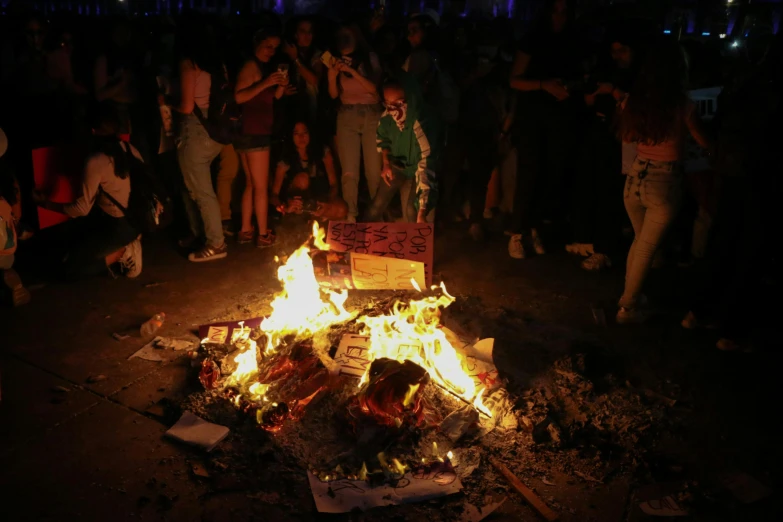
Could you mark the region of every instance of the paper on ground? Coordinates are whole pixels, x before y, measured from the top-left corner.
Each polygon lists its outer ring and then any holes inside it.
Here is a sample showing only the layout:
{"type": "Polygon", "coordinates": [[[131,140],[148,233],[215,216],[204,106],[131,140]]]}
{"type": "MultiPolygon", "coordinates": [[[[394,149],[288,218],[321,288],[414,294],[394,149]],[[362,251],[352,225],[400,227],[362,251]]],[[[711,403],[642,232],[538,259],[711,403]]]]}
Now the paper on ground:
{"type": "Polygon", "coordinates": [[[493,501],[490,499],[485,499],[488,503],[482,507],[477,507],[474,505],[467,502],[465,504],[465,509],[462,514],[460,522],[479,522],[491,514],[501,506],[502,506],[507,499],[507,497],[503,497],[498,501],[493,501]]]}
{"type": "Polygon", "coordinates": [[[191,445],[202,448],[209,452],[229,434],[229,428],[211,423],[204,420],[188,411],[185,411],[177,423],[166,432],[167,436],[191,445]]]}
{"type": "Polygon", "coordinates": [[[322,482],[313,473],[308,473],[309,482],[318,511],[324,513],[345,513],[357,508],[363,511],[376,507],[409,503],[421,502],[457,493],[462,489],[461,482],[455,473],[438,472],[426,475],[415,475],[409,472],[398,482],[397,487],[386,485],[371,488],[366,481],[345,479],[328,482],[322,482]]]}
{"type": "Polygon", "coordinates": [[[156,346],[159,348],[170,348],[176,351],[180,351],[194,347],[195,341],[182,339],[156,337],[154,341],[156,346]]]}
{"type": "Polygon", "coordinates": [[[689,514],[687,510],[679,505],[673,496],[667,496],[660,499],[645,501],[638,504],[642,512],[651,516],[669,517],[682,516],[686,516],[689,514]]]}
{"type": "Polygon", "coordinates": [[[155,362],[161,362],[165,360],[160,354],[160,349],[156,347],[156,343],[163,338],[161,337],[155,337],[155,338],[129,357],[128,359],[137,358],[155,362]]]}

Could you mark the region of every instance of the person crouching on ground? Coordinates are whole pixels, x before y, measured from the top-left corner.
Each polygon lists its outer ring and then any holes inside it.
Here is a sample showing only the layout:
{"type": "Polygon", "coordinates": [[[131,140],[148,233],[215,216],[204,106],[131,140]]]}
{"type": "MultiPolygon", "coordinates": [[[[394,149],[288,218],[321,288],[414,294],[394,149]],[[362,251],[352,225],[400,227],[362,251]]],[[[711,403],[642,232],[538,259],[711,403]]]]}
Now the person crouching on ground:
{"type": "Polygon", "coordinates": [[[339,197],[338,181],[334,165],[334,160],[330,149],[319,145],[312,139],[308,125],[304,121],[294,124],[292,145],[287,148],[277,166],[272,191],[272,203],[282,214],[301,214],[306,211],[314,217],[321,220],[344,220],[348,214],[348,204],[339,197]]]}
{"type": "MultiPolygon", "coordinates": [[[[5,168],[5,164],[0,163],[0,279],[10,292],[13,305],[20,306],[30,301],[30,292],[25,289],[19,276],[13,268],[15,257],[15,252],[18,244],[17,225],[21,215],[21,203],[19,199],[19,191],[17,182],[10,172],[5,168]]],[[[7,151],[7,139],[5,134],[0,128],[0,158],[7,151]]]]}
{"type": "Polygon", "coordinates": [[[125,215],[128,206],[131,188],[130,173],[133,161],[142,161],[139,151],[119,139],[120,121],[115,110],[109,106],[103,106],[97,124],[93,130],[94,140],[85,165],[80,195],[75,202],[66,204],[51,201],[47,195],[40,191],[34,191],[33,200],[43,208],[64,214],[73,218],[82,218],[75,225],[79,227],[78,241],[67,253],[64,260],[65,279],[72,280],[99,274],[108,270],[111,275],[120,274],[131,279],[137,277],[142,271],[142,251],[139,232],[132,227],[125,215]]]}
{"type": "Polygon", "coordinates": [[[430,223],[434,222],[434,209],[437,202],[437,183],[436,176],[444,143],[443,125],[435,110],[425,104],[420,90],[414,78],[406,73],[401,73],[399,79],[385,83],[383,89],[384,105],[386,109],[381,118],[377,131],[378,148],[382,154],[382,176],[383,182],[373,200],[365,220],[369,222],[382,221],[384,213],[393,197],[399,192],[401,197],[404,222],[430,223]]]}

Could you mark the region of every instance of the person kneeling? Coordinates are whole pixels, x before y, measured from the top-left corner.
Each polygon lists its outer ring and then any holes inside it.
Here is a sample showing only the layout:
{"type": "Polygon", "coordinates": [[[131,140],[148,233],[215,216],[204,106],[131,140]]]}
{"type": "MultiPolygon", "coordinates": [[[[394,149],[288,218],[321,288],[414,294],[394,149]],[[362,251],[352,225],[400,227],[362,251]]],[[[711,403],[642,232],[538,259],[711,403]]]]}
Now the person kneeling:
{"type": "Polygon", "coordinates": [[[94,130],[94,141],[84,169],[81,195],[75,202],[67,204],[50,201],[47,195],[39,191],[34,192],[33,198],[40,207],[76,218],[85,218],[77,223],[81,227],[77,242],[67,253],[64,260],[65,279],[72,280],[99,274],[107,269],[112,276],[118,273],[129,278],[136,278],[142,271],[142,252],[139,232],[131,225],[125,215],[131,193],[130,171],[134,161],[142,161],[140,153],[131,145],[120,140],[118,136],[119,120],[110,108],[103,108],[99,120],[94,130]],[[96,201],[98,208],[94,209],[96,201]]]}
{"type": "Polygon", "coordinates": [[[416,81],[409,75],[401,73],[399,81],[391,81],[384,84],[383,94],[386,111],[382,116],[377,131],[378,147],[383,157],[382,178],[385,183],[381,183],[365,219],[368,223],[382,221],[384,213],[398,191],[402,199],[403,217],[406,222],[430,223],[434,222],[434,209],[437,202],[437,188],[436,173],[444,143],[441,121],[434,109],[426,105],[416,81]]]}
{"type": "Polygon", "coordinates": [[[317,219],[326,221],[333,220],[337,221],[346,219],[348,212],[348,205],[339,197],[337,180],[332,153],[328,147],[320,147],[312,141],[307,123],[299,122],[294,125],[292,145],[284,153],[277,165],[272,192],[272,203],[283,214],[297,214],[308,213],[317,219]]]}

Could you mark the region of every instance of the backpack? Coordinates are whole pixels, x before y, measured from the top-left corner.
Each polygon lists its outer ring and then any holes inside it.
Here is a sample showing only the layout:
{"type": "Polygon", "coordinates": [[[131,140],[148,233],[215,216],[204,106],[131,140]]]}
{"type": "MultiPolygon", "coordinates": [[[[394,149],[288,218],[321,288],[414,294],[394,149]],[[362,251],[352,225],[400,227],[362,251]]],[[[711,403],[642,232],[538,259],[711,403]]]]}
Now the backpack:
{"type": "Polygon", "coordinates": [[[173,203],[166,193],[164,188],[147,165],[133,155],[130,148],[123,147],[128,156],[130,169],[129,174],[131,189],[127,208],[123,206],[113,197],[101,188],[99,189],[125,216],[133,228],[143,234],[153,233],[167,227],[173,220],[173,203]]]}
{"type": "Polygon", "coordinates": [[[235,100],[234,85],[228,78],[228,74],[224,66],[220,73],[210,73],[211,81],[208,112],[206,118],[198,106],[194,106],[194,113],[206,130],[211,139],[223,145],[230,144],[240,134],[241,124],[241,109],[235,100]]]}

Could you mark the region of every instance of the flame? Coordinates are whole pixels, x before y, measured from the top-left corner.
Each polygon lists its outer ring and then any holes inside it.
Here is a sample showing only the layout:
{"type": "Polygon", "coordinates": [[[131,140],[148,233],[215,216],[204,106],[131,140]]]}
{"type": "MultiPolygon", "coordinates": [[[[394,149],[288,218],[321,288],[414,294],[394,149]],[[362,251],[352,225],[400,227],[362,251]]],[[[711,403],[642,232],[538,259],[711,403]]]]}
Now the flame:
{"type": "MultiPolygon", "coordinates": [[[[479,390],[473,380],[462,367],[462,357],[450,343],[440,326],[440,308],[450,306],[455,300],[442,283],[440,296],[430,296],[407,303],[396,302],[390,314],[372,317],[362,317],[357,320],[363,325],[361,334],[370,337],[368,359],[388,358],[400,361],[409,360],[425,369],[437,384],[471,404],[484,413],[491,416],[490,412],[483,404],[481,397],[483,389],[479,390]]],[[[368,372],[361,379],[360,385],[368,380],[368,372]]]]}
{"type": "MultiPolygon", "coordinates": [[[[293,334],[297,336],[312,335],[333,325],[341,323],[353,318],[354,314],[350,313],[343,307],[348,296],[347,291],[336,292],[321,288],[315,277],[312,260],[309,254],[310,250],[307,246],[302,246],[289,257],[286,263],[278,268],[278,278],[283,285],[283,289],[274,299],[271,304],[273,311],[261,324],[261,328],[267,335],[266,351],[274,351],[282,342],[285,336],[293,334]]],[[[317,248],[329,248],[323,240],[324,233],[316,223],[313,230],[317,248]]]]}
{"type": "MultiPolygon", "coordinates": [[[[478,386],[462,366],[463,357],[449,342],[440,326],[440,311],[455,301],[442,284],[431,288],[440,291],[439,295],[428,296],[406,303],[396,302],[389,314],[371,317],[365,316],[358,319],[362,335],[368,335],[370,342],[369,359],[388,358],[400,361],[409,360],[425,369],[435,383],[469,403],[483,413],[491,417],[491,411],[483,404],[484,387],[478,386]]],[[[346,311],[347,291],[337,292],[322,288],[316,280],[309,246],[303,245],[279,265],[277,275],[283,287],[271,302],[272,312],[259,326],[266,336],[265,346],[261,347],[262,353],[273,353],[290,336],[301,338],[315,335],[354,318],[356,314],[346,311]]],[[[255,402],[270,402],[266,396],[269,386],[258,382],[258,367],[259,347],[250,339],[251,329],[241,325],[232,336],[232,342],[242,350],[234,359],[238,367],[226,380],[224,384],[238,389],[241,396],[255,402]]],[[[325,240],[325,231],[315,223],[313,227],[313,246],[320,250],[330,250],[325,240]]],[[[405,404],[410,403],[419,387],[411,387],[406,395],[405,404]]],[[[388,468],[399,472],[402,468],[393,463],[388,468]]],[[[368,381],[368,372],[361,379],[360,386],[368,381]]],[[[421,292],[416,282],[411,281],[415,288],[421,292]]],[[[440,459],[436,446],[435,455],[440,459]]],[[[240,404],[237,396],[235,403],[240,404]]]]}

